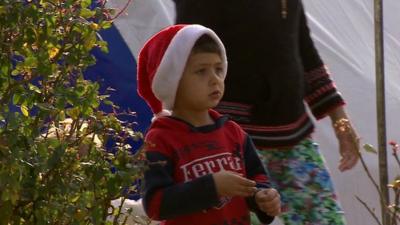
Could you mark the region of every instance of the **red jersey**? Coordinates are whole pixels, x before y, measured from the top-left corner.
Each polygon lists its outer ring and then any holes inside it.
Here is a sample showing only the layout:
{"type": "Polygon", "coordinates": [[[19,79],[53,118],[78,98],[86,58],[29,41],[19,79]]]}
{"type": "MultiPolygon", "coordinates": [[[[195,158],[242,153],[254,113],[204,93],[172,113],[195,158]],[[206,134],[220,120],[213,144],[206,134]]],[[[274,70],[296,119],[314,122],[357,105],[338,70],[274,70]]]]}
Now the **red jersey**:
{"type": "Polygon", "coordinates": [[[266,173],[256,153],[255,148],[248,135],[234,122],[210,109],[210,114],[214,120],[215,124],[199,127],[195,127],[184,121],[171,117],[162,117],[153,122],[145,138],[146,146],[146,155],[150,168],[145,172],[144,196],[143,201],[146,212],[150,218],[157,220],[164,220],[163,225],[250,225],[249,209],[255,211],[263,223],[270,223],[273,218],[260,211],[252,198],[235,197],[231,198],[220,198],[217,194],[212,174],[224,170],[233,171],[242,174],[248,178],[256,181],[259,188],[269,188],[266,173]]]}

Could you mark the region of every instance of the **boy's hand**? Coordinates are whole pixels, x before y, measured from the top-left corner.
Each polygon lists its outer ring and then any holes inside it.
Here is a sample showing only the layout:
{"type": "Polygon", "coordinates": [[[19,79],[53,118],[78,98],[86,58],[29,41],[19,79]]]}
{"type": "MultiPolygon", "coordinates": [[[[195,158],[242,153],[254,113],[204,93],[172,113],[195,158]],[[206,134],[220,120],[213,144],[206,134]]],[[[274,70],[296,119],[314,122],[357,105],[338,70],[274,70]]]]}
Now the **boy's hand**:
{"type": "Polygon", "coordinates": [[[255,200],[260,210],[264,212],[270,216],[276,216],[280,214],[281,210],[281,205],[280,196],[278,192],[274,189],[272,188],[268,188],[270,189],[262,189],[258,191],[255,195],[255,200]]]}
{"type": "Polygon", "coordinates": [[[236,196],[247,197],[252,196],[255,192],[257,190],[255,186],[256,182],[248,179],[237,173],[230,171],[221,171],[213,174],[214,181],[216,186],[217,194],[222,197],[232,197],[236,196]]]}

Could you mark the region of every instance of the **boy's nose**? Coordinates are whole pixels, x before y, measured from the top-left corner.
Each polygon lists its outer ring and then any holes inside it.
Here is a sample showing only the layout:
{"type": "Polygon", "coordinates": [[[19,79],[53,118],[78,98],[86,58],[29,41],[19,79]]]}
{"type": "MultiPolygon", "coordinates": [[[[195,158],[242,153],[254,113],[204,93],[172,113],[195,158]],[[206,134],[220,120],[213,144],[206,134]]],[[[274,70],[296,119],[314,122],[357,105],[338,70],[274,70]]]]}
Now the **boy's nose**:
{"type": "Polygon", "coordinates": [[[214,71],[211,75],[210,82],[214,84],[217,83],[221,83],[219,82],[223,81],[223,79],[218,73],[214,71]]]}

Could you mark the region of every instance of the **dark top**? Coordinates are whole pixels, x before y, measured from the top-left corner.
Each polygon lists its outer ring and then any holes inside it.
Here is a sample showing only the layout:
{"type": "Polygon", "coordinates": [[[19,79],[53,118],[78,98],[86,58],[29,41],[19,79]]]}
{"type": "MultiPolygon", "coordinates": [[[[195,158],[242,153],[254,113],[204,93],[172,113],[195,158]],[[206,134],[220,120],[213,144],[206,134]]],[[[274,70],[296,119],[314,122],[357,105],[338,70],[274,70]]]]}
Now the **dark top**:
{"type": "Polygon", "coordinates": [[[229,65],[224,98],[217,110],[222,113],[228,114],[250,134],[257,146],[267,148],[289,146],[294,145],[309,135],[313,130],[313,125],[305,109],[304,101],[308,103],[312,112],[317,119],[323,118],[331,110],[345,103],[337,91],[312,41],[301,0],[287,0],[287,18],[282,17],[282,0],[175,0],[177,14],[176,23],[195,23],[204,25],[212,29],[219,35],[226,47],[229,65]]]}

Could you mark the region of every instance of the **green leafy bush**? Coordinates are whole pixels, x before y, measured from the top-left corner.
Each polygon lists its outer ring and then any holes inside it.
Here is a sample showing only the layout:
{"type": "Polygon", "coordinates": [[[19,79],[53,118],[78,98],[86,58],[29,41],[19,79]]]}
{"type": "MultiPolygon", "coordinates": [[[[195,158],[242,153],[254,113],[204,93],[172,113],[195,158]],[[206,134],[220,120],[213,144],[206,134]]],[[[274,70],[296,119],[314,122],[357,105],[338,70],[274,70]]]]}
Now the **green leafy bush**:
{"type": "Polygon", "coordinates": [[[105,7],[105,1],[100,2],[97,7],[91,8],[91,0],[1,0],[0,5],[0,197],[0,224],[106,224],[117,223],[119,209],[110,208],[110,200],[124,196],[124,188],[129,186],[133,180],[141,177],[143,165],[142,153],[130,154],[131,146],[125,142],[129,138],[140,139],[142,134],[133,130],[131,124],[120,121],[115,113],[107,114],[99,110],[100,103],[115,107],[106,95],[99,95],[99,84],[83,79],[83,72],[87,67],[95,63],[95,58],[89,53],[95,47],[107,52],[107,43],[101,40],[98,31],[110,27],[112,10],[105,7]],[[103,144],[111,139],[116,143],[115,154],[107,153],[103,144]],[[114,221],[105,221],[109,214],[116,216],[114,221]],[[115,174],[111,170],[111,164],[116,168],[115,174]]]}

